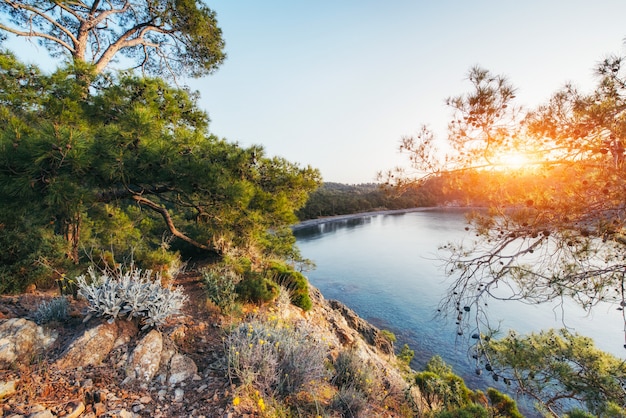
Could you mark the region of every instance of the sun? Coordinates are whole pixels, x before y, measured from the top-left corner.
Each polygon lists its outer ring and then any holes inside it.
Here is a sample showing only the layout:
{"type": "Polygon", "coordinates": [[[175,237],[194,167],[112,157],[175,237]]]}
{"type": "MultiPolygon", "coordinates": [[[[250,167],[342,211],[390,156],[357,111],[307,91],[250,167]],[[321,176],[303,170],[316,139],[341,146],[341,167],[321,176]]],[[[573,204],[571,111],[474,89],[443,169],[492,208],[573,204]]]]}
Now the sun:
{"type": "Polygon", "coordinates": [[[528,156],[521,152],[516,152],[512,151],[507,153],[502,154],[498,157],[497,162],[498,167],[504,169],[513,170],[517,170],[521,169],[530,164],[530,160],[528,156]]]}

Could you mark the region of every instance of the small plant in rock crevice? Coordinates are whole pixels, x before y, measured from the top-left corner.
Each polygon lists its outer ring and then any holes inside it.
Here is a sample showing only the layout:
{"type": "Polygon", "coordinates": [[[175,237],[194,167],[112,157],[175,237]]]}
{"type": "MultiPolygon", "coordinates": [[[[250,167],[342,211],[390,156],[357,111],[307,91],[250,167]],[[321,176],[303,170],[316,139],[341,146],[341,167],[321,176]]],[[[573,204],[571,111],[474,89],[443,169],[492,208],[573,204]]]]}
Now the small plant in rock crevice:
{"type": "Polygon", "coordinates": [[[45,301],[40,304],[34,314],[34,319],[37,324],[45,324],[53,321],[57,321],[61,322],[66,320],[68,317],[68,311],[69,303],[67,297],[63,296],[46,301],[45,301]]]}
{"type": "Polygon", "coordinates": [[[77,277],[78,294],[86,299],[89,305],[89,313],[85,320],[89,319],[94,315],[106,318],[110,324],[119,317],[125,317],[129,320],[137,318],[143,326],[142,329],[162,325],[170,316],[178,314],[187,298],[180,287],[176,288],[161,285],[159,278],[151,279],[152,271],[131,268],[126,271],[115,274],[108,272],[97,273],[94,268],[90,267],[87,274],[89,281],[84,274],[77,277]]]}

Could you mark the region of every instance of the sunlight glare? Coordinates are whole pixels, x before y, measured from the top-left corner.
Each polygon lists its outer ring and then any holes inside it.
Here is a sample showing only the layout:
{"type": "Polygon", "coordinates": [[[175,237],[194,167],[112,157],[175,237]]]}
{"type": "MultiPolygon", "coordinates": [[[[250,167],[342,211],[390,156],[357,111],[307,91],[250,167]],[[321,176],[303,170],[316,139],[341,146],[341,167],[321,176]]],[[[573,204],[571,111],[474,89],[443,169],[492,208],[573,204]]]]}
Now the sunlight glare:
{"type": "Polygon", "coordinates": [[[518,170],[522,168],[530,163],[528,156],[523,153],[519,152],[511,152],[506,154],[502,154],[499,158],[499,164],[503,169],[518,170]]]}

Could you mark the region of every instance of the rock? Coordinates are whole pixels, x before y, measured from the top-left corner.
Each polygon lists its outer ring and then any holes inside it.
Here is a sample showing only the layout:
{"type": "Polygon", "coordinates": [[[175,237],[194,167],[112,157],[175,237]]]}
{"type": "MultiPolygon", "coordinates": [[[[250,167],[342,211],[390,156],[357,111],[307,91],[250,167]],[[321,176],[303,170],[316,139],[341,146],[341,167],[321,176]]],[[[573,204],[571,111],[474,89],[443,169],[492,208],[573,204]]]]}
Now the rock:
{"type": "Polygon", "coordinates": [[[137,415],[124,409],[119,409],[121,410],[108,411],[106,415],[112,418],[133,418],[137,416],[137,415]]]}
{"type": "Polygon", "coordinates": [[[44,406],[40,405],[35,405],[30,408],[30,412],[28,416],[26,417],[31,418],[54,418],[54,416],[51,411],[47,410],[44,406]]]}
{"type": "Polygon", "coordinates": [[[161,333],[156,330],[152,330],[147,335],[142,338],[133,351],[126,366],[126,382],[137,380],[144,382],[150,382],[153,378],[159,369],[163,347],[163,338],[161,333]]]}
{"type": "MultiPolygon", "coordinates": [[[[163,348],[161,352],[160,364],[166,368],[170,363],[172,358],[177,352],[177,346],[172,342],[170,338],[163,338],[163,348]]],[[[168,373],[166,369],[161,371],[166,374],[168,373]]],[[[162,383],[165,383],[166,380],[165,377],[162,383]]]]}
{"type": "Polygon", "coordinates": [[[8,381],[0,381],[0,399],[4,398],[9,397],[15,393],[18,381],[19,380],[12,380],[8,381]]]}
{"type": "Polygon", "coordinates": [[[85,331],[82,335],[73,341],[55,364],[60,368],[74,368],[83,367],[89,365],[97,365],[101,363],[115,347],[127,343],[133,335],[138,332],[137,326],[132,322],[126,321],[116,321],[112,323],[103,323],[85,331]]]}
{"type": "Polygon", "coordinates": [[[85,405],[82,401],[78,403],[70,403],[66,408],[66,410],[67,414],[63,416],[65,417],[63,418],[76,418],[80,416],[85,410],[85,405]]]}
{"type": "Polygon", "coordinates": [[[104,414],[106,410],[106,409],[105,405],[101,402],[97,403],[96,402],[93,406],[93,412],[94,412],[96,416],[100,416],[104,414]]]}
{"type": "Polygon", "coordinates": [[[54,343],[58,335],[54,332],[48,332],[34,322],[23,318],[11,318],[0,324],[0,369],[7,369],[12,364],[18,362],[27,364],[38,354],[46,349],[54,343]]]}
{"type": "Polygon", "coordinates": [[[187,356],[180,354],[175,354],[172,358],[170,362],[170,373],[168,381],[169,385],[174,385],[188,379],[192,379],[196,374],[198,370],[197,366],[193,360],[187,356]]]}
{"type": "Polygon", "coordinates": [[[182,402],[182,401],[184,397],[184,392],[182,389],[178,388],[176,388],[174,394],[174,402],[182,402]]]}
{"type": "Polygon", "coordinates": [[[381,350],[385,354],[389,354],[393,353],[393,344],[383,336],[379,329],[361,318],[352,310],[342,303],[335,300],[329,300],[328,305],[334,310],[340,313],[345,319],[349,327],[357,331],[367,343],[381,350]]]}

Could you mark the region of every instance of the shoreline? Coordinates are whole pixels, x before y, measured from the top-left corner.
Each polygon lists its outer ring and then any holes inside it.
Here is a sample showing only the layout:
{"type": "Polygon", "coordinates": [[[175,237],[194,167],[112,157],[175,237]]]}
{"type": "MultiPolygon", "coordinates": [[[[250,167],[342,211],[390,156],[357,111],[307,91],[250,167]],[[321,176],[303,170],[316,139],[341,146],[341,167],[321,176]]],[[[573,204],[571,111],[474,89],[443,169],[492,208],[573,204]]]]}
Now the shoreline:
{"type": "Polygon", "coordinates": [[[468,207],[448,206],[430,206],[428,207],[421,207],[390,210],[381,210],[365,212],[361,212],[352,214],[337,215],[305,220],[291,226],[292,231],[295,231],[309,227],[318,226],[327,223],[342,221],[352,219],[377,216],[382,215],[391,215],[434,210],[465,210],[472,209],[468,207]]]}

